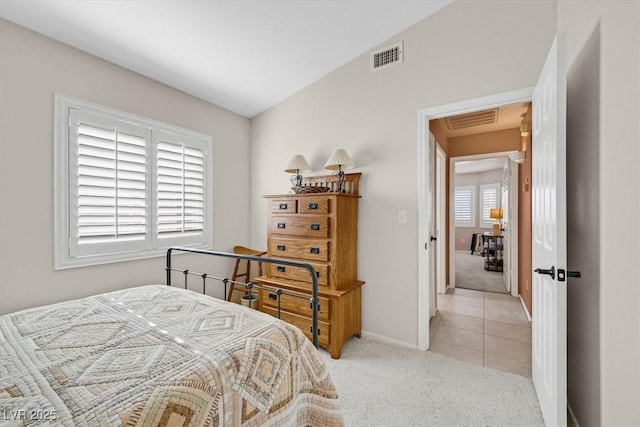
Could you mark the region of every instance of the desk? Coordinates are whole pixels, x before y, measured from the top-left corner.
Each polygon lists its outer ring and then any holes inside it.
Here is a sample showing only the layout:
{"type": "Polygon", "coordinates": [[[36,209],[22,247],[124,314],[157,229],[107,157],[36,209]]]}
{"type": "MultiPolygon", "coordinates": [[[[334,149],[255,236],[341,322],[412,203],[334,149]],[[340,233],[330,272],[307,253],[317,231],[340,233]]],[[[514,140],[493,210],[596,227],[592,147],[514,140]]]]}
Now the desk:
{"type": "Polygon", "coordinates": [[[485,270],[503,272],[503,236],[496,236],[489,234],[483,234],[482,238],[483,240],[483,254],[485,258],[485,270]]]}

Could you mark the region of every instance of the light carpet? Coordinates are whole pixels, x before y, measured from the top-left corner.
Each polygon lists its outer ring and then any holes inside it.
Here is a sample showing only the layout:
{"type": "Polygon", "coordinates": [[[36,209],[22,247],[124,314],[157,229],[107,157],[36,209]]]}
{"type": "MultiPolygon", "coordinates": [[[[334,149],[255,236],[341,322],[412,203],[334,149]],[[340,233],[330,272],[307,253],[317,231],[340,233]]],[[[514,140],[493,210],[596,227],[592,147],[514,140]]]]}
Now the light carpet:
{"type": "Polygon", "coordinates": [[[500,293],[508,293],[505,285],[503,281],[503,272],[488,271],[484,269],[485,258],[479,255],[471,255],[469,251],[456,251],[455,256],[456,282],[455,286],[461,288],[500,293]]]}
{"type": "Polygon", "coordinates": [[[326,351],[320,350],[339,393],[346,425],[352,427],[373,426],[540,426],[544,424],[531,379],[457,360],[432,352],[422,352],[383,343],[367,338],[353,338],[344,345],[341,359],[333,360],[326,351]]]}

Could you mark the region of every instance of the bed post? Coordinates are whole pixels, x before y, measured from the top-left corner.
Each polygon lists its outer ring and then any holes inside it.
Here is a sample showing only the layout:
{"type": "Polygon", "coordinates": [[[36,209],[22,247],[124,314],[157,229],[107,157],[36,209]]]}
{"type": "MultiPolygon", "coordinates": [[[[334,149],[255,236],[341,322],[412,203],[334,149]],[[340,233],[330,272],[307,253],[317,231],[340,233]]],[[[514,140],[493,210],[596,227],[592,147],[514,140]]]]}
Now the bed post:
{"type": "Polygon", "coordinates": [[[167,249],[166,262],[166,284],[167,286],[171,286],[171,258],[172,249],[171,247],[167,249]]]}

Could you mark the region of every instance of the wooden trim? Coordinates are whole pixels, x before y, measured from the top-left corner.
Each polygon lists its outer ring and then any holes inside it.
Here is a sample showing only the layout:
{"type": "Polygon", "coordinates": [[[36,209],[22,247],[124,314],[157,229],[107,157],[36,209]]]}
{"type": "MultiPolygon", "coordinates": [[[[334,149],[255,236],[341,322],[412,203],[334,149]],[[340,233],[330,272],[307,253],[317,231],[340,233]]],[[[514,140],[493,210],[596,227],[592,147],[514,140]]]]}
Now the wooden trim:
{"type": "MultiPolygon", "coordinates": [[[[328,187],[330,193],[334,193],[338,191],[338,176],[333,174],[328,175],[305,177],[303,179],[303,186],[317,186],[328,187]]],[[[342,194],[346,194],[350,195],[359,196],[359,181],[362,173],[345,173],[344,177],[343,190],[342,194]]]]}

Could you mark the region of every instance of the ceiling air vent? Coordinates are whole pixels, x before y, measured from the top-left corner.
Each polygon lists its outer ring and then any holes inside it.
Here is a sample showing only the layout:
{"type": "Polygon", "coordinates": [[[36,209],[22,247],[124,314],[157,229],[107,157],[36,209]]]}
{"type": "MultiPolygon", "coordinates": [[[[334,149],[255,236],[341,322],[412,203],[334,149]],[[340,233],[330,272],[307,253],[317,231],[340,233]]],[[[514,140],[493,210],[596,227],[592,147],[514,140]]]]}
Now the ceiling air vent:
{"type": "Polygon", "coordinates": [[[385,47],[372,52],[371,55],[371,71],[377,71],[403,62],[403,42],[401,41],[389,46],[385,47]]]}
{"type": "Polygon", "coordinates": [[[446,123],[449,130],[456,130],[479,125],[484,125],[496,123],[498,118],[498,109],[491,109],[493,110],[488,110],[455,116],[445,118],[446,123]]]}

